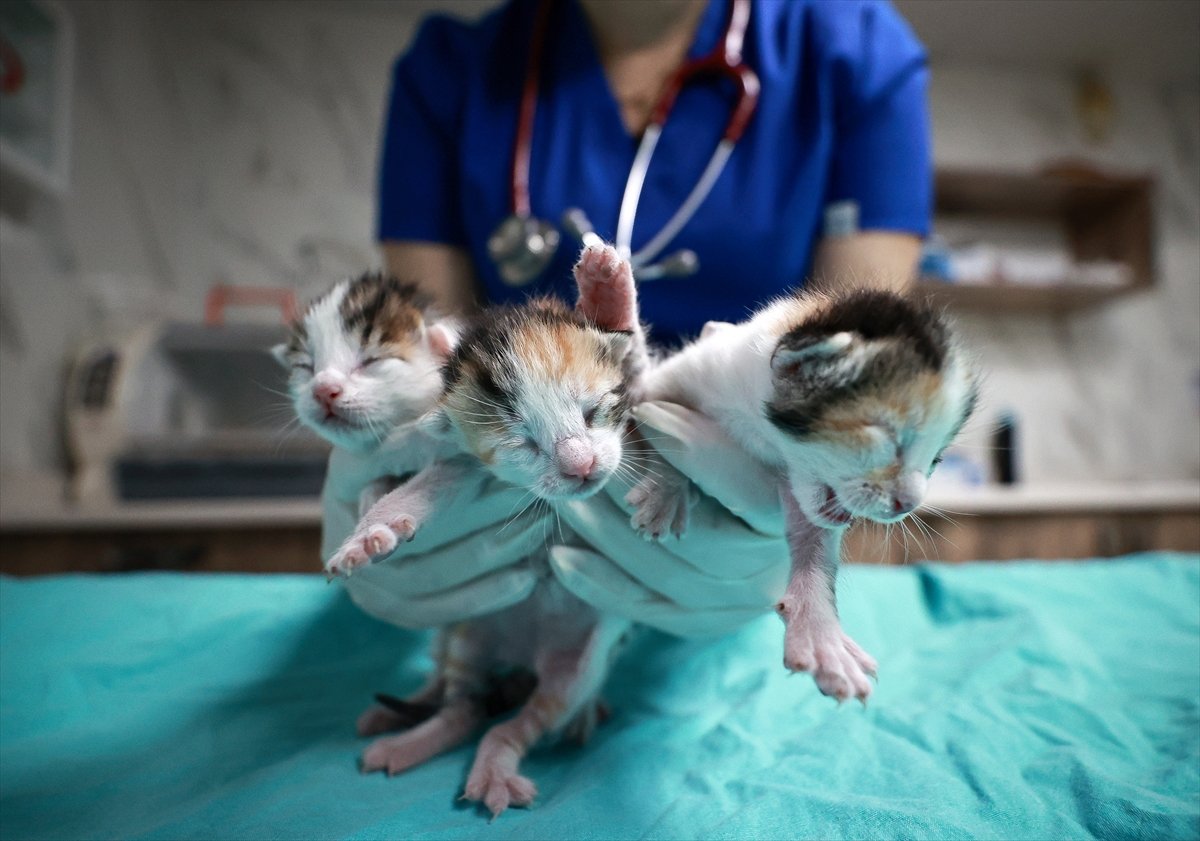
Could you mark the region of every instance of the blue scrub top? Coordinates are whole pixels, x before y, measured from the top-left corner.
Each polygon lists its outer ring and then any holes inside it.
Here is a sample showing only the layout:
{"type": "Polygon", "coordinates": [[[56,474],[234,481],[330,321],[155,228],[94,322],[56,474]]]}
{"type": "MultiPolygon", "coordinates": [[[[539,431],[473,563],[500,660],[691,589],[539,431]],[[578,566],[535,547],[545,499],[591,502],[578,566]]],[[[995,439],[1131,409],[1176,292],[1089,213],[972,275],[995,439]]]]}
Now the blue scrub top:
{"type": "MultiPolygon", "coordinates": [[[[926,95],[926,54],[908,26],[889,4],[866,0],[755,0],[743,55],[763,83],[758,109],[711,194],[663,254],[685,247],[696,251],[701,265],[697,275],[644,282],[639,289],[642,315],[659,341],[695,335],[707,320],[741,320],[757,305],[806,281],[827,204],[848,199],[858,204],[859,228],[927,234],[931,209],[931,170],[926,95]]],[[[410,49],[396,63],[380,167],[378,237],[448,243],[469,250],[489,301],[517,301],[532,293],[555,293],[572,302],[575,294],[570,270],[580,245],[564,232],[558,255],[534,284],[517,289],[504,285],[486,251],[487,238],[512,209],[510,171],[521,91],[537,0],[513,0],[474,24],[434,15],[423,23],[410,49]]],[[[639,139],[626,132],[582,10],[574,0],[559,0],[553,5],[544,49],[532,149],[530,188],[533,215],[556,223],[567,208],[582,208],[605,240],[615,237],[620,200],[639,139]]],[[[633,234],[634,251],[657,233],[694,186],[728,120],[734,97],[731,85],[710,79],[689,85],[676,102],[647,175],[633,234]]],[[[710,0],[689,55],[706,55],[721,39],[728,13],[728,0],[710,0]]]]}

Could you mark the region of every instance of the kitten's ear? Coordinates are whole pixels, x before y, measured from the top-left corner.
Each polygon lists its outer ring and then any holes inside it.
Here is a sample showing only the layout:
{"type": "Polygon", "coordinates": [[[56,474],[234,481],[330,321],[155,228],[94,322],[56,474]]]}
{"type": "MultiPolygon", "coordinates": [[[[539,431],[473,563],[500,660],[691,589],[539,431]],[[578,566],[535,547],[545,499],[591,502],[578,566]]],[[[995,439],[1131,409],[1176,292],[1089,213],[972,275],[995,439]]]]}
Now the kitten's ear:
{"type": "Polygon", "coordinates": [[[270,350],[273,357],[285,368],[291,368],[291,363],[287,356],[288,346],[286,343],[280,343],[273,346],[270,350]]]}
{"type": "Polygon", "coordinates": [[[604,339],[607,347],[617,360],[624,359],[631,349],[633,340],[633,334],[626,332],[604,332],[604,339]]]}
{"type": "Polygon", "coordinates": [[[849,357],[859,344],[854,333],[844,331],[835,334],[824,336],[815,336],[785,348],[777,347],[771,359],[772,372],[777,376],[784,376],[794,373],[803,367],[836,363],[849,357]]]}
{"type": "Polygon", "coordinates": [[[435,357],[442,361],[447,360],[454,350],[458,340],[458,335],[454,328],[444,322],[439,321],[427,326],[426,336],[431,351],[435,357]]]}
{"type": "Polygon", "coordinates": [[[735,326],[729,322],[715,321],[709,321],[705,323],[700,334],[700,338],[706,338],[725,331],[735,326]]]}

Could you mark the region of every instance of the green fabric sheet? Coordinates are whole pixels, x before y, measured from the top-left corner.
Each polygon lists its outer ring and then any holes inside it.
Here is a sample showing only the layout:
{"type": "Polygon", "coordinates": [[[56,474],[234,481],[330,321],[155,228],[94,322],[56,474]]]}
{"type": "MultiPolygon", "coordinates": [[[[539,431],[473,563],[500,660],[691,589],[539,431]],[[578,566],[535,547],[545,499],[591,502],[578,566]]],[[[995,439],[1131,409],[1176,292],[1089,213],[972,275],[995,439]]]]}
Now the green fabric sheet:
{"type": "Polygon", "coordinates": [[[868,709],[823,698],[807,676],[787,676],[781,665],[782,625],[771,615],[720,641],[686,642],[645,631],[623,652],[606,692],[615,715],[585,748],[561,746],[538,751],[525,764],[541,791],[532,810],[511,810],[490,825],[482,812],[456,802],[473,750],[466,746],[398,777],[358,774],[353,720],[375,690],[409,691],[429,668],[428,635],[393,629],[358,613],[339,588],[315,577],[155,574],[0,581],[0,834],[1,838],[488,838],[1200,838],[1200,557],[1150,554],[1109,561],[845,569],[839,594],[845,627],[880,661],[879,682],[868,709]]]}

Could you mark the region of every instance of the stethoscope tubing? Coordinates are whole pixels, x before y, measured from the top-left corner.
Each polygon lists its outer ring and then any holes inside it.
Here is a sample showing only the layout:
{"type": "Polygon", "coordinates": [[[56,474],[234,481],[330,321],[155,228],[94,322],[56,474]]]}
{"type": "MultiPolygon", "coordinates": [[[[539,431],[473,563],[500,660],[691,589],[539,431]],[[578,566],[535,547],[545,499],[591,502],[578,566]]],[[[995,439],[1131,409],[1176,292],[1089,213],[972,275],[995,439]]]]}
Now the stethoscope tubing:
{"type": "MultiPolygon", "coordinates": [[[[632,163],[622,197],[615,240],[618,250],[630,260],[640,279],[651,279],[668,273],[663,267],[649,265],[690,221],[713,188],[756,109],[760,90],[759,78],[742,60],[742,49],[750,14],[750,0],[731,0],[731,10],[721,43],[708,54],[685,63],[672,76],[655,106],[632,163]],[[632,236],[636,213],[653,154],[679,93],[686,84],[701,76],[729,77],[738,87],[738,99],[724,129],[721,139],[692,190],[668,221],[636,254],[632,252],[632,236]]],[[[554,0],[542,0],[538,6],[531,38],[518,119],[517,135],[511,165],[511,197],[514,217],[525,220],[532,219],[529,184],[534,123],[538,94],[540,70],[550,12],[554,0]]]]}
{"type": "Polygon", "coordinates": [[[538,6],[531,38],[523,84],[518,116],[518,126],[511,165],[511,194],[513,215],[528,219],[532,214],[529,185],[531,164],[533,131],[539,87],[539,77],[552,0],[543,0],[538,6]]]}

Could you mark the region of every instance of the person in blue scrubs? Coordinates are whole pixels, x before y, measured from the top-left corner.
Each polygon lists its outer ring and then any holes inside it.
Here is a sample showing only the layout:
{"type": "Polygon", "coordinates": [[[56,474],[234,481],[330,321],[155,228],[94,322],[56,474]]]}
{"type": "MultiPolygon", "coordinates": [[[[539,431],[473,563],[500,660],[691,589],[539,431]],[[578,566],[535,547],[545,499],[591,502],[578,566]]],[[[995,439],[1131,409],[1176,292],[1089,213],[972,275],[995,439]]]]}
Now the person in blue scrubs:
{"type": "MultiPolygon", "coordinates": [[[[743,54],[762,82],[759,106],[712,192],[666,250],[692,248],[700,260],[697,274],[647,282],[638,287],[642,313],[661,343],[693,337],[708,320],[741,321],[758,303],[804,284],[906,287],[911,281],[930,216],[931,186],[924,50],[895,10],[878,0],[753,0],[743,54]],[[837,236],[825,225],[829,206],[839,207],[837,236]]],[[[532,32],[540,0],[512,0],[473,24],[435,15],[426,21],[396,67],[381,159],[378,232],[389,271],[422,284],[450,312],[548,291],[575,299],[570,268],[580,248],[567,234],[544,272],[527,287],[506,286],[487,253],[487,238],[513,210],[511,167],[532,32]]],[[[533,216],[556,221],[567,208],[581,207],[604,239],[614,239],[621,197],[635,150],[664,84],[685,59],[709,52],[722,36],[731,0],[551,0],[532,138],[530,197],[533,216]]],[[[650,615],[629,617],[679,633],[709,633],[761,615],[760,575],[747,575],[747,565],[780,556],[779,531],[752,524],[703,494],[686,542],[646,543],[635,564],[616,564],[598,553],[573,554],[572,593],[608,594],[609,603],[646,606],[650,615]],[[708,597],[719,582],[729,601],[717,607],[708,597]],[[691,599],[687,569],[703,579],[691,599]],[[688,547],[704,547],[707,557],[694,563],[688,547]]],[[[456,524],[439,539],[427,525],[422,558],[404,550],[404,565],[378,564],[377,570],[422,569],[421,576],[388,575],[372,613],[401,625],[440,626],[503,608],[526,596],[540,573],[525,560],[545,539],[534,524],[529,547],[503,530],[512,512],[489,504],[488,493],[478,490],[463,497],[442,521],[456,524]]],[[[686,87],[670,116],[647,177],[632,237],[634,251],[658,232],[695,185],[729,116],[734,94],[727,82],[703,82],[686,87]]],[[[614,481],[587,510],[614,529],[628,528],[628,512],[616,500],[623,492],[614,481]]],[[[736,442],[719,443],[708,428],[703,447],[714,463],[739,456],[736,442]]],[[[693,434],[684,410],[669,430],[650,426],[661,443],[693,434]]],[[[748,496],[772,483],[746,465],[748,496]]]]}
{"type": "MultiPolygon", "coordinates": [[[[713,190],[666,251],[690,247],[700,258],[697,274],[644,282],[639,289],[642,312],[659,342],[691,337],[709,320],[740,321],[755,305],[815,278],[828,288],[844,282],[902,288],[911,280],[932,208],[925,51],[893,7],[874,0],[754,0],[745,40],[744,59],[762,80],[759,106],[713,190]],[[826,236],[826,209],[851,223],[837,236],[826,236]]],[[[381,157],[378,230],[389,270],[422,283],[450,308],[520,299],[530,293],[554,292],[573,300],[572,264],[580,246],[566,233],[554,260],[530,285],[514,288],[503,283],[487,252],[487,238],[512,210],[510,167],[538,0],[512,0],[473,24],[435,15],[425,20],[410,48],[396,63],[381,157]]],[[[729,0],[651,0],[643,4],[597,0],[556,0],[549,13],[532,142],[530,194],[533,215],[556,222],[570,206],[583,209],[603,239],[613,240],[624,185],[642,132],[663,84],[682,60],[710,52],[723,36],[729,0]]],[[[702,80],[688,84],[672,110],[646,179],[633,233],[633,250],[656,234],[694,186],[728,119],[735,93],[728,82],[702,80]]]]}

